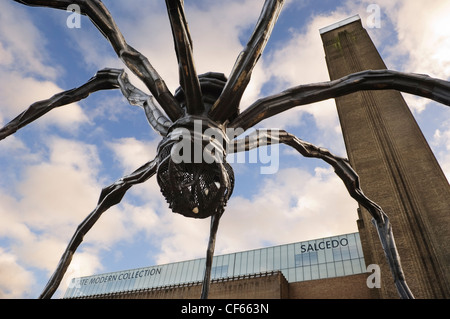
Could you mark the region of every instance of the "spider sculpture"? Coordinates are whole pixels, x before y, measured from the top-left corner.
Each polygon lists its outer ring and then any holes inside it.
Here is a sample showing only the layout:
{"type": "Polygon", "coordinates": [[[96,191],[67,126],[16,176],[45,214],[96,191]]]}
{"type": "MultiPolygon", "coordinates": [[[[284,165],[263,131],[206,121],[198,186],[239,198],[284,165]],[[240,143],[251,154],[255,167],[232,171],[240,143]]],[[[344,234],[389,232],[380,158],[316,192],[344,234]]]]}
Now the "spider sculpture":
{"type": "Polygon", "coordinates": [[[264,48],[283,5],[284,0],[265,0],[259,19],[246,47],[240,54],[228,79],[223,74],[209,73],[198,76],[194,65],[191,40],[184,12],[183,0],[165,0],[170,20],[179,67],[180,87],[173,95],[168,89],[160,76],[145,57],[127,43],[104,4],[99,0],[14,0],[20,3],[32,6],[43,6],[66,10],[70,5],[77,4],[84,15],[88,16],[110,43],[118,56],[137,77],[144,82],[152,96],[140,91],[130,83],[124,70],[106,69],[100,71],[84,85],[55,95],[49,99],[35,103],[0,130],[0,140],[6,137],[55,108],[78,101],[99,90],[120,89],[130,104],[142,107],[151,126],[162,136],[156,158],[102,190],[97,206],[78,227],[40,298],[50,298],[58,287],[71,261],[73,255],[87,233],[105,211],[119,203],[125,194],[132,186],[146,181],[156,174],[162,192],[173,212],[192,218],[211,218],[210,236],[206,256],[206,264],[201,297],[207,299],[210,283],[210,275],[217,229],[227,201],[232,193],[234,182],[233,170],[225,159],[226,152],[246,151],[265,145],[283,143],[292,147],[304,156],[319,158],[330,164],[344,183],[350,195],[371,214],[395,282],[399,295],[403,298],[413,298],[404,277],[388,217],[378,205],[366,197],[360,188],[358,177],[346,159],[335,156],[325,149],[317,147],[281,130],[258,130],[240,140],[237,135],[227,136],[228,129],[239,129],[243,132],[263,120],[294,107],[324,100],[363,90],[393,89],[425,97],[450,105],[450,83],[423,75],[407,74],[388,70],[366,71],[350,75],[338,80],[322,83],[297,86],[275,95],[260,99],[243,111],[239,111],[240,100],[250,80],[252,71],[264,48]],[[180,145],[200,148],[206,156],[200,161],[193,160],[193,156],[184,153],[180,145]],[[176,161],[174,154],[185,159],[176,161]],[[211,130],[215,134],[205,134],[211,130]]]}

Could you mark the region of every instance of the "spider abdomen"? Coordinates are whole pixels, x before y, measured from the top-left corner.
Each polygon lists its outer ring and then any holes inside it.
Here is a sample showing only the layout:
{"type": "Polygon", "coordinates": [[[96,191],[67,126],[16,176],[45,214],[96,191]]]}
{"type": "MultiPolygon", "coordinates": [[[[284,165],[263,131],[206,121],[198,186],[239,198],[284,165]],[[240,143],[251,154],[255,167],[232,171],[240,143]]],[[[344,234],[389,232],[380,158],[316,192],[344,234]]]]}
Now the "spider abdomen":
{"type": "MultiPolygon", "coordinates": [[[[198,76],[199,81],[202,93],[202,101],[204,105],[205,113],[206,115],[220,96],[227,81],[227,79],[224,74],[215,72],[207,72],[209,73],[202,74],[198,76]]],[[[174,96],[184,110],[186,110],[185,99],[185,95],[183,90],[180,86],[176,91],[174,96]]]]}
{"type": "Polygon", "coordinates": [[[205,218],[223,212],[234,186],[234,174],[231,166],[226,161],[226,147],[228,140],[223,130],[210,120],[200,117],[186,117],[176,122],[165,139],[160,144],[158,150],[159,164],[157,174],[157,180],[163,195],[174,213],[178,213],[187,217],[198,218],[205,218]]]}

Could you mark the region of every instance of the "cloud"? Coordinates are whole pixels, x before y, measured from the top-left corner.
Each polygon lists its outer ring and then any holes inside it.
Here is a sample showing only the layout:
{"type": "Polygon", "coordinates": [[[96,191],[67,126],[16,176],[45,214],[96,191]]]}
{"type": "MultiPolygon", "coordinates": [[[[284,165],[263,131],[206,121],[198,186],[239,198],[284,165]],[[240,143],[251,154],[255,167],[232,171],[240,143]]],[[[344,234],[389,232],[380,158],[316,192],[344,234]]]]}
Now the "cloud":
{"type": "MultiPolygon", "coordinates": [[[[450,10],[450,3],[445,0],[433,1],[432,5],[426,1],[394,1],[382,0],[377,2],[382,12],[381,29],[371,29],[371,34],[376,38],[380,38],[380,42],[386,34],[395,31],[396,41],[391,42],[389,46],[384,49],[385,57],[389,68],[409,72],[424,74],[439,78],[450,79],[450,32],[448,26],[448,17],[446,13],[450,10]],[[388,30],[391,26],[394,30],[388,30]]],[[[429,100],[405,94],[405,99],[414,112],[420,113],[428,106],[429,100]]],[[[368,0],[363,4],[368,4],[372,1],[368,0]]]]}
{"type": "MultiPolygon", "coordinates": [[[[48,140],[48,153],[34,157],[34,161],[30,163],[25,162],[23,170],[20,175],[20,179],[9,185],[8,191],[0,196],[0,218],[2,222],[0,228],[0,238],[6,238],[12,241],[11,251],[7,253],[12,256],[24,267],[32,266],[52,272],[76,227],[96,205],[100,187],[98,181],[99,158],[95,147],[78,142],[55,137],[48,140]]],[[[120,220],[112,222],[107,219],[105,225],[109,231],[102,230],[102,236],[90,236],[93,241],[100,245],[111,241],[111,235],[119,238],[122,231],[120,220]]],[[[20,156],[30,157],[25,152],[21,155],[15,154],[20,162],[20,156]]],[[[95,260],[97,254],[90,254],[95,260]]]]}
{"type": "Polygon", "coordinates": [[[0,5],[0,43],[0,67],[10,68],[13,64],[14,68],[25,74],[32,74],[53,79],[58,75],[58,69],[47,64],[49,57],[45,49],[46,39],[36,27],[33,23],[31,17],[22,6],[4,1],[0,5]]]}
{"type": "MultiPolygon", "coordinates": [[[[0,5],[0,98],[2,102],[2,107],[0,111],[0,123],[4,124],[29,107],[32,103],[49,98],[55,94],[64,91],[55,83],[61,75],[60,68],[51,62],[46,45],[46,38],[32,22],[32,18],[22,6],[3,1],[0,5]]],[[[54,125],[63,130],[74,133],[81,124],[87,122],[87,118],[78,104],[73,104],[64,107],[64,111],[58,109],[51,112],[42,119],[36,122],[38,127],[42,128],[54,125]]]]}
{"type": "Polygon", "coordinates": [[[23,267],[18,263],[16,258],[13,254],[7,253],[4,249],[0,248],[0,268],[3,274],[7,272],[8,276],[0,276],[0,299],[8,299],[21,298],[25,294],[30,292],[32,286],[35,282],[32,272],[28,270],[23,267]]]}
{"type": "MultiPolygon", "coordinates": [[[[24,111],[33,103],[50,98],[55,94],[64,91],[52,81],[42,81],[13,72],[3,73],[0,69],[0,98],[2,98],[2,111],[5,122],[6,118],[10,120],[24,111]],[[10,92],[15,92],[15,94],[10,94],[10,92]],[[2,73],[6,76],[1,77],[2,73]]],[[[70,133],[76,133],[81,125],[90,121],[79,104],[73,103],[51,111],[41,118],[35,121],[30,127],[37,128],[44,130],[50,126],[53,126],[70,133]]]]}

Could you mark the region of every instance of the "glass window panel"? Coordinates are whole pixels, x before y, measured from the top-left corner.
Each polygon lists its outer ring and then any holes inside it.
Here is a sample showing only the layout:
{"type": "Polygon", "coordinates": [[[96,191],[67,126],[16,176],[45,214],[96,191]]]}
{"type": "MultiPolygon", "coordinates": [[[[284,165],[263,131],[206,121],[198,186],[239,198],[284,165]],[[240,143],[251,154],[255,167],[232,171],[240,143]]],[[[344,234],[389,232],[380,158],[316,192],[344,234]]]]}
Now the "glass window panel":
{"type": "Polygon", "coordinates": [[[301,243],[295,243],[294,248],[295,246],[295,254],[300,254],[302,253],[301,248],[301,243]]]}
{"type": "Polygon", "coordinates": [[[221,277],[224,278],[228,277],[228,270],[229,266],[227,265],[223,265],[222,268],[222,272],[221,277]]]}
{"type": "Polygon", "coordinates": [[[303,266],[309,266],[310,264],[310,254],[308,253],[303,253],[302,256],[302,262],[303,266]]]}
{"type": "Polygon", "coordinates": [[[176,263],[176,268],[173,280],[173,283],[176,284],[180,282],[181,272],[183,269],[183,264],[181,263],[176,263]]]}
{"type": "MultiPolygon", "coordinates": [[[[143,286],[145,288],[151,287],[153,282],[154,282],[156,278],[163,276],[162,270],[160,274],[156,274],[152,276],[147,276],[144,281],[143,286]]],[[[161,268],[157,268],[155,269],[159,269],[161,268]]]]}
{"type": "Polygon", "coordinates": [[[349,234],[349,235],[341,237],[340,239],[340,243],[343,245],[347,244],[348,247],[353,246],[355,246],[356,243],[354,234],[349,234]]]}
{"type": "Polygon", "coordinates": [[[350,260],[345,260],[344,262],[343,260],[344,271],[345,275],[349,275],[353,274],[353,272],[352,265],[350,260]]]}
{"type": "Polygon", "coordinates": [[[295,268],[296,277],[295,280],[298,281],[303,281],[304,279],[303,273],[303,269],[302,267],[299,267],[295,268]]]}
{"type": "Polygon", "coordinates": [[[271,271],[274,270],[274,249],[275,248],[271,247],[267,249],[267,271],[271,271]]]}
{"type": "Polygon", "coordinates": [[[323,263],[318,265],[319,267],[319,277],[322,278],[327,278],[328,276],[326,264],[323,263]]]}
{"type": "Polygon", "coordinates": [[[348,246],[341,246],[341,248],[342,260],[346,260],[350,259],[350,255],[348,246]]]}
{"type": "Polygon", "coordinates": [[[242,252],[241,263],[241,274],[246,275],[244,274],[248,274],[247,268],[248,258],[248,252],[242,252]]]}
{"type": "Polygon", "coordinates": [[[174,263],[172,266],[171,270],[170,279],[168,283],[169,284],[173,284],[175,282],[176,278],[176,276],[178,268],[178,263],[174,263]]]}
{"type": "Polygon", "coordinates": [[[311,268],[311,278],[312,280],[319,279],[319,268],[317,264],[316,265],[312,265],[311,268]]]}
{"type": "Polygon", "coordinates": [[[288,282],[293,282],[297,279],[294,277],[296,277],[295,268],[289,268],[288,271],[288,279],[287,277],[288,282]]]}
{"type": "MultiPolygon", "coordinates": [[[[145,285],[149,278],[150,277],[146,276],[146,270],[145,268],[141,268],[139,271],[139,276],[135,285],[135,289],[141,289],[145,285]]],[[[109,288],[110,290],[112,282],[108,283],[108,290],[109,288]]]]}
{"type": "MultiPolygon", "coordinates": [[[[144,277],[140,277],[142,273],[141,272],[142,269],[137,269],[136,271],[138,272],[137,275],[138,276],[134,282],[133,289],[138,289],[140,286],[144,277]]],[[[105,288],[107,290],[109,289],[107,288],[111,285],[110,281],[109,283],[106,283],[105,288]]]]}
{"type": "Polygon", "coordinates": [[[92,285],[88,285],[84,291],[85,294],[88,295],[90,294],[90,291],[92,291],[92,285]]]}
{"type": "Polygon", "coordinates": [[[229,265],[229,255],[224,255],[222,261],[222,265],[223,267],[226,266],[227,271],[224,275],[223,273],[223,277],[228,277],[228,268],[230,268],[229,265]]]}
{"type": "Polygon", "coordinates": [[[293,244],[289,244],[288,247],[288,267],[291,268],[295,267],[295,249],[293,244]]]}
{"type": "Polygon", "coordinates": [[[334,251],[330,249],[326,249],[325,251],[324,249],[325,257],[326,262],[334,262],[333,252],[334,251]]]}
{"type": "Polygon", "coordinates": [[[303,258],[302,254],[296,254],[295,257],[295,267],[299,267],[303,265],[302,258],[303,258]]]}
{"type": "MultiPolygon", "coordinates": [[[[116,280],[113,283],[110,289],[111,289],[111,292],[115,292],[118,291],[119,281],[116,276],[116,280]]],[[[118,276],[118,273],[114,274],[117,276],[118,276]]]]}
{"type": "Polygon", "coordinates": [[[202,259],[199,259],[195,260],[193,265],[192,276],[191,280],[194,282],[198,281],[200,279],[199,274],[200,270],[202,267],[202,259]]]}
{"type": "Polygon", "coordinates": [[[181,269],[178,283],[183,283],[187,274],[187,262],[182,262],[181,265],[182,265],[181,269]]]}
{"type": "Polygon", "coordinates": [[[198,268],[197,279],[198,277],[197,281],[202,281],[203,279],[206,266],[206,260],[204,257],[202,260],[201,258],[200,264],[198,268]]]}
{"type": "Polygon", "coordinates": [[[219,267],[223,265],[223,256],[216,256],[218,257],[214,257],[213,260],[216,260],[216,262],[214,266],[219,267]]]}
{"type": "Polygon", "coordinates": [[[190,261],[188,267],[188,271],[187,269],[188,274],[186,280],[187,282],[191,282],[195,281],[194,278],[194,269],[195,261],[190,261]]]}
{"type": "Polygon", "coordinates": [[[303,277],[305,281],[307,280],[311,280],[311,268],[310,266],[307,266],[303,267],[303,277]]]}
{"type": "Polygon", "coordinates": [[[152,282],[152,285],[155,286],[161,286],[165,284],[168,281],[169,275],[168,269],[169,265],[165,265],[161,267],[161,275],[154,278],[152,282]]]}
{"type": "Polygon", "coordinates": [[[335,277],[336,275],[335,264],[333,263],[328,263],[326,264],[328,277],[335,277]]]}
{"type": "Polygon", "coordinates": [[[261,252],[260,266],[261,272],[266,272],[267,270],[267,249],[262,249],[261,252]]]}
{"type": "Polygon", "coordinates": [[[171,270],[173,266],[174,265],[168,264],[170,265],[166,265],[166,266],[163,272],[164,272],[164,279],[159,282],[158,285],[158,286],[167,285],[170,281],[171,274],[171,270]]]}
{"type": "Polygon", "coordinates": [[[359,259],[352,259],[351,261],[353,272],[354,273],[361,273],[363,272],[360,265],[359,259]]]}
{"type": "Polygon", "coordinates": [[[242,259],[241,253],[236,253],[235,258],[235,269],[234,276],[237,276],[241,274],[241,257],[242,259]]]}
{"type": "Polygon", "coordinates": [[[152,287],[161,286],[165,284],[169,279],[170,273],[169,269],[170,265],[165,265],[162,267],[161,274],[161,279],[160,277],[157,281],[156,277],[152,283],[152,287]]]}
{"type": "Polygon", "coordinates": [[[317,264],[318,262],[318,252],[310,252],[309,254],[310,260],[310,264],[313,265],[317,264]]]}
{"type": "Polygon", "coordinates": [[[287,245],[284,245],[280,247],[280,269],[284,269],[287,268],[288,264],[288,258],[287,256],[288,252],[287,245]]]}
{"type": "Polygon", "coordinates": [[[190,262],[183,262],[185,263],[181,263],[183,264],[182,271],[180,279],[180,282],[186,282],[186,280],[188,272],[187,273],[188,263],[190,262]]]}
{"type": "MultiPolygon", "coordinates": [[[[119,280],[118,291],[122,291],[124,290],[124,286],[125,282],[123,280],[119,280]]],[[[90,290],[93,288],[91,287],[89,290],[90,290]]]]}
{"type": "Polygon", "coordinates": [[[280,266],[281,251],[280,246],[276,246],[275,248],[274,246],[274,270],[279,270],[281,269],[280,266]]]}
{"type": "Polygon", "coordinates": [[[325,263],[326,261],[325,254],[325,250],[319,250],[317,253],[318,258],[318,262],[319,264],[321,263],[325,263]]]}
{"type": "Polygon", "coordinates": [[[217,266],[212,268],[211,275],[212,273],[211,277],[214,279],[227,277],[228,271],[228,265],[224,265],[220,266],[217,266]]]}
{"type": "Polygon", "coordinates": [[[254,251],[249,251],[247,255],[247,273],[249,274],[254,273],[254,268],[253,270],[254,262],[254,251]]]}
{"type": "Polygon", "coordinates": [[[342,261],[337,261],[336,263],[335,261],[336,276],[343,276],[345,274],[344,271],[343,265],[342,261]]]}
{"type": "Polygon", "coordinates": [[[235,254],[230,254],[228,258],[228,273],[227,277],[230,277],[234,276],[235,270],[235,254]]]}
{"type": "Polygon", "coordinates": [[[350,246],[349,245],[350,257],[352,259],[356,259],[360,257],[359,254],[358,249],[356,245],[357,244],[350,246]]]}
{"type": "Polygon", "coordinates": [[[340,261],[342,260],[341,251],[339,248],[335,248],[331,251],[333,251],[333,260],[336,261],[340,261]]]}
{"type": "MultiPolygon", "coordinates": [[[[139,283],[138,287],[139,289],[145,287],[146,287],[147,282],[150,277],[154,277],[156,275],[150,276],[145,276],[146,272],[145,274],[145,269],[141,269],[144,271],[144,277],[143,275],[140,279],[139,277],[139,283]]],[[[148,269],[147,271],[149,271],[148,269]]]]}
{"type": "Polygon", "coordinates": [[[128,284],[127,288],[128,290],[132,290],[135,286],[137,279],[135,278],[131,278],[133,279],[128,280],[128,284]]]}
{"type": "Polygon", "coordinates": [[[261,251],[259,250],[255,250],[254,253],[254,268],[253,272],[256,273],[260,273],[261,271],[261,251]]]}

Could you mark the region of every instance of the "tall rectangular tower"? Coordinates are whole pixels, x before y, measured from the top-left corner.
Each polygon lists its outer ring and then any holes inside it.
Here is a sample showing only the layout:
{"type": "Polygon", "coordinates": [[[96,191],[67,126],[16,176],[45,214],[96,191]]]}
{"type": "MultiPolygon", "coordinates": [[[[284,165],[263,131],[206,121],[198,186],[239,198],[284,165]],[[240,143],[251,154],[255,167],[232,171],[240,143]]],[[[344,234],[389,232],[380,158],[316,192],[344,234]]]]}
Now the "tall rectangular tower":
{"type": "MultiPolygon", "coordinates": [[[[450,186],[412,114],[400,93],[392,90],[384,91],[362,91],[336,99],[338,114],[350,163],[360,177],[361,187],[366,195],[381,206],[390,219],[408,285],[416,298],[450,298],[450,186]]],[[[326,56],[326,60],[331,81],[349,74],[365,70],[386,69],[386,66],[358,16],[355,16],[320,30],[326,56]]],[[[382,283],[379,291],[379,298],[394,298],[398,297],[377,233],[371,222],[371,216],[361,206],[358,224],[367,264],[380,264],[382,283]]]]}

